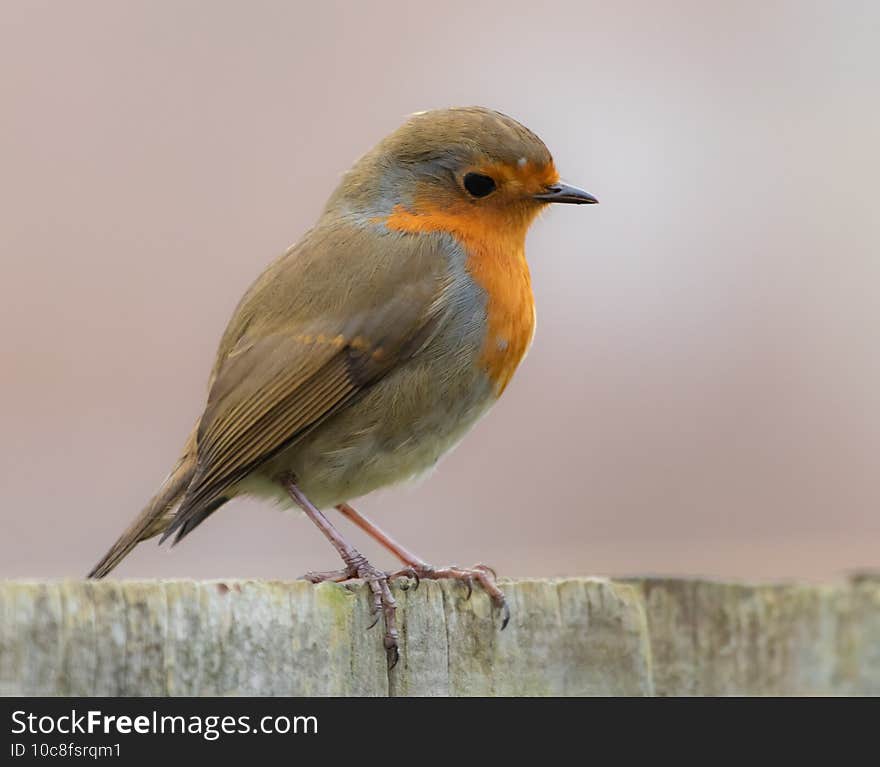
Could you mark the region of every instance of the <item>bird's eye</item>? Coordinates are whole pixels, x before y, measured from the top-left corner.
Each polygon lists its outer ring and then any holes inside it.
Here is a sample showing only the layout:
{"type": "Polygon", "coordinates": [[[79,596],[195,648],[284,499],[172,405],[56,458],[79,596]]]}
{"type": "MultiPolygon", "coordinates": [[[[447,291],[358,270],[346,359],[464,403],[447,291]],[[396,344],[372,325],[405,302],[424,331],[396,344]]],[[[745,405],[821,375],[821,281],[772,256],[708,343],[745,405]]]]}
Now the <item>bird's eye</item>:
{"type": "Polygon", "coordinates": [[[479,198],[484,197],[492,193],[496,188],[496,182],[489,176],[472,172],[466,174],[463,180],[463,184],[468,193],[475,197],[479,198]]]}

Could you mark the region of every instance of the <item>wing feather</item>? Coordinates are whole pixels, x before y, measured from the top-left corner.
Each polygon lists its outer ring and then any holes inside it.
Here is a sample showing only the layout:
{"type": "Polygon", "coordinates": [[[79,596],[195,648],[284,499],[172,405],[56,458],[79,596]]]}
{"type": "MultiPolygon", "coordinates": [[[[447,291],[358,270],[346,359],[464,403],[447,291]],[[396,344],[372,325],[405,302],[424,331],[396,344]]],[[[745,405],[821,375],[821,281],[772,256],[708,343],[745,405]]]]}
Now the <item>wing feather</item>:
{"type": "MultiPolygon", "coordinates": [[[[163,540],[177,531],[176,543],[225,501],[225,492],[257,467],[293,443],[304,434],[351,402],[358,394],[422,345],[440,319],[439,303],[432,301],[420,306],[416,316],[407,317],[403,311],[399,321],[385,316],[392,329],[381,337],[381,344],[365,345],[363,333],[350,333],[338,341],[342,334],[324,334],[332,343],[307,343],[302,338],[314,338],[312,334],[292,332],[271,335],[230,356],[228,368],[222,366],[213,385],[208,406],[198,429],[198,464],[192,481],[174,519],[165,532],[163,540]]],[[[401,301],[401,309],[409,302],[401,301]]]]}
{"type": "Polygon", "coordinates": [[[451,277],[446,257],[437,251],[442,243],[431,238],[393,235],[388,242],[364,227],[340,225],[315,229],[259,277],[240,303],[222,339],[213,371],[207,407],[199,423],[196,442],[197,460],[193,477],[163,540],[176,531],[179,541],[234,493],[234,484],[354,400],[365,389],[424,347],[437,331],[454,302],[451,277]],[[376,285],[396,285],[396,290],[383,293],[376,285]]]}

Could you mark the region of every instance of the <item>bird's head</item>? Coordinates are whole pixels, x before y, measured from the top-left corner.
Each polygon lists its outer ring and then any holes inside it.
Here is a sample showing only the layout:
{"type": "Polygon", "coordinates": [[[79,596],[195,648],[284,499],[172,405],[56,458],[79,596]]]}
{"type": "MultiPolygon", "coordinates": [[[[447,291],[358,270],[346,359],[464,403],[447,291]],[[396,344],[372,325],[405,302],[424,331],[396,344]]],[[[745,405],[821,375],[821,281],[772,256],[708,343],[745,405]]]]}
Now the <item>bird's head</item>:
{"type": "Polygon", "coordinates": [[[328,204],[328,211],[356,213],[378,221],[398,214],[422,218],[426,229],[494,228],[500,227],[523,234],[540,210],[550,203],[588,204],[598,202],[593,196],[578,188],[561,183],[549,150],[535,134],[510,117],[482,107],[462,107],[416,113],[357,162],[347,174],[328,204]]]}

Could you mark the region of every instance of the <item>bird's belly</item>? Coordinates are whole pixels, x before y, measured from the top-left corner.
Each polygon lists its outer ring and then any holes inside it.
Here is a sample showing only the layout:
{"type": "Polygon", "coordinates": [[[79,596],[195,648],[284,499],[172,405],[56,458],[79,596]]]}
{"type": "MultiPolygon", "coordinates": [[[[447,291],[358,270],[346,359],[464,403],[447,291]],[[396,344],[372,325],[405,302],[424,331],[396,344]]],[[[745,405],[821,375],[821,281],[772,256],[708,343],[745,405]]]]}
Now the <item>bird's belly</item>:
{"type": "Polygon", "coordinates": [[[306,496],[319,508],[326,508],[369,493],[381,487],[413,479],[431,469],[443,454],[455,446],[496,399],[493,385],[483,372],[470,365],[468,373],[443,380],[431,366],[413,365],[399,369],[368,390],[363,397],[322,424],[310,434],[273,459],[240,485],[240,491],[273,497],[286,504],[288,500],[272,478],[285,471],[293,472],[306,496]]]}

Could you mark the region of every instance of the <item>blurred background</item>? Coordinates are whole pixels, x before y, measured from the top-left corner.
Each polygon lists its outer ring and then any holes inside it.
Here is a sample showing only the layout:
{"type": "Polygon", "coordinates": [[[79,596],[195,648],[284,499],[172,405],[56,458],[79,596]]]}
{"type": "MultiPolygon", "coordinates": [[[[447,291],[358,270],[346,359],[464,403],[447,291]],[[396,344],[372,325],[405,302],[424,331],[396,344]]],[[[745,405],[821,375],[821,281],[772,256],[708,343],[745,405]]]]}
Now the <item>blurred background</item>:
{"type": "MultiPolygon", "coordinates": [[[[527,243],[539,315],[535,344],[502,400],[430,477],[413,486],[379,492],[357,505],[406,544],[436,563],[487,561],[507,575],[668,573],[763,578],[821,578],[880,564],[880,221],[876,212],[880,171],[880,6],[875,2],[536,2],[354,3],[6,0],[0,9],[0,313],[3,330],[0,466],[0,577],[82,576],[105,551],[166,475],[202,405],[216,344],[239,297],[264,266],[310,227],[345,168],[414,110],[461,104],[490,105],[519,119],[546,140],[564,177],[600,197],[599,207],[553,209],[536,224],[527,243]]],[[[174,551],[143,543],[115,573],[121,577],[297,577],[308,569],[337,568],[336,554],[307,519],[253,501],[233,501],[174,551]]],[[[340,521],[353,542],[376,554],[360,533],[340,521]]]]}

